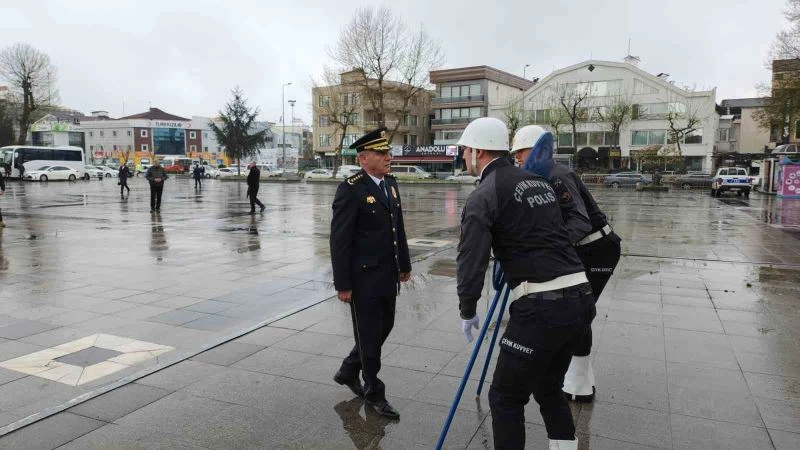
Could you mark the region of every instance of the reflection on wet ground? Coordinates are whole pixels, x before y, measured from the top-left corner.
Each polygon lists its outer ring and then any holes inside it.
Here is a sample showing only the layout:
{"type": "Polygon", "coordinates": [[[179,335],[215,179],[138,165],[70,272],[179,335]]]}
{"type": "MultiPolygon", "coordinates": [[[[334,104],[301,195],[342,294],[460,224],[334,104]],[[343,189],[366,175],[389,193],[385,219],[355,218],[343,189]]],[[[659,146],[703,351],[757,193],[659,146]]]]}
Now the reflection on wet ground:
{"type": "MultiPolygon", "coordinates": [[[[384,348],[382,376],[392,403],[402,413],[400,422],[385,422],[330,378],[353,343],[349,309],[331,297],[328,233],[334,184],[266,184],[262,189],[267,212],[250,217],[242,185],[211,181],[199,192],[191,189],[191,180],[170,180],[160,216],[151,216],[144,184],[135,178],[130,199],[121,200],[100,183],[11,185],[9,195],[0,200],[10,228],[2,231],[0,305],[0,362],[100,333],[173,347],[175,355],[197,352],[203,345],[291,309],[307,308],[236,339],[0,439],[1,448],[38,437],[41,447],[114,448],[138,442],[141,447],[220,448],[430,448],[435,442],[471,348],[461,336],[455,291],[455,251],[460,213],[471,186],[401,186],[409,239],[416,239],[414,277],[398,299],[396,325],[384,348]]],[[[624,257],[598,305],[593,353],[598,390],[594,405],[571,405],[582,448],[800,448],[800,254],[792,211],[800,204],[754,193],[748,198],[712,198],[704,191],[657,194],[596,189],[595,195],[623,240],[624,257]]],[[[145,360],[86,385],[73,386],[0,368],[0,418],[5,425],[155,364],[145,360]]],[[[491,448],[491,421],[485,396],[471,400],[480,373],[474,372],[446,443],[449,448],[491,448]]],[[[529,448],[543,448],[547,438],[535,403],[525,408],[529,448]]],[[[483,316],[489,304],[481,302],[483,316]]]]}

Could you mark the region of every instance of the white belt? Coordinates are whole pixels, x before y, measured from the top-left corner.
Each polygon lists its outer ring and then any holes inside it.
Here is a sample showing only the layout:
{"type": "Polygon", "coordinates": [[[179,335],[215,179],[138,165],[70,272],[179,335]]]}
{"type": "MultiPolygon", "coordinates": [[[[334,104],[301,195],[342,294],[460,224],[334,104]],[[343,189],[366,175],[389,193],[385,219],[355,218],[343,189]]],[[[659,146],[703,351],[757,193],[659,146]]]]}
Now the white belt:
{"type": "Polygon", "coordinates": [[[598,231],[591,234],[579,241],[574,245],[579,246],[585,245],[600,239],[610,234],[614,230],[608,225],[606,225],[598,231]]]}
{"type": "Polygon", "coordinates": [[[511,290],[512,298],[517,299],[530,294],[535,293],[551,291],[562,289],[578,285],[584,283],[589,283],[584,272],[571,274],[562,276],[546,282],[540,283],[523,282],[519,285],[511,290]]]}

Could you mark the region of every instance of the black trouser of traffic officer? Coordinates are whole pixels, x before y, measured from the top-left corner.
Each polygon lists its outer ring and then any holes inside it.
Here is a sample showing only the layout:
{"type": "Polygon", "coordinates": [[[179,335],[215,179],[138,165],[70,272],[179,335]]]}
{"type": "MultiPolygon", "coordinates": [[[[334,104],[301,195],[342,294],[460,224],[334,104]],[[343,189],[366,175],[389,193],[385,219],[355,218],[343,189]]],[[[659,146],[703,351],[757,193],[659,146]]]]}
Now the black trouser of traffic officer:
{"type": "MultiPolygon", "coordinates": [[[[587,278],[592,288],[596,304],[600,297],[614,270],[620,258],[621,250],[621,240],[614,232],[586,245],[574,247],[584,265],[587,278]]],[[[574,356],[584,357],[590,355],[592,344],[592,331],[590,326],[587,332],[579,342],[575,349],[574,356]]]]}
{"type": "Polygon", "coordinates": [[[575,345],[584,334],[595,314],[594,299],[588,282],[570,288],[527,295],[513,302],[509,309],[510,319],[500,344],[500,352],[489,394],[495,449],[525,449],[525,431],[524,408],[532,395],[539,405],[549,438],[553,440],[575,440],[575,428],[569,406],[562,392],[564,377],[570,363],[575,345]]]}
{"type": "Polygon", "coordinates": [[[130,191],[130,189],[127,184],[127,178],[123,177],[124,178],[120,178],[120,183],[119,181],[120,186],[120,190],[121,196],[124,195],[124,189],[127,189],[129,193],[130,191]]]}
{"type": "Polygon", "coordinates": [[[201,188],[201,177],[199,176],[194,176],[195,184],[195,188],[201,188]]]}
{"type": "Polygon", "coordinates": [[[340,369],[341,373],[351,379],[357,379],[360,370],[364,381],[364,390],[366,399],[374,402],[385,401],[385,385],[377,376],[381,366],[381,348],[393,328],[395,315],[396,296],[380,297],[360,297],[354,292],[350,305],[354,329],[355,345],[351,352],[344,360],[340,369]]]}
{"type": "Polygon", "coordinates": [[[151,187],[150,205],[152,210],[160,211],[161,201],[162,196],[163,192],[163,184],[152,184],[151,187]]]}

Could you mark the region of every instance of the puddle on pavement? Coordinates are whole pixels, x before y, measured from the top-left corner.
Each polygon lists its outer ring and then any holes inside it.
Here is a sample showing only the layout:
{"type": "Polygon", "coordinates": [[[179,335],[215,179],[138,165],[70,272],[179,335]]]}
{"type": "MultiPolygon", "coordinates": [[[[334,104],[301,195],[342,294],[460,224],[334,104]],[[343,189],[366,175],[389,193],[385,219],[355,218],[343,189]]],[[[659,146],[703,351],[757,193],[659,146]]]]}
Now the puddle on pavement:
{"type": "Polygon", "coordinates": [[[431,275],[436,275],[454,278],[456,277],[456,261],[452,260],[444,259],[438,259],[433,262],[428,272],[431,275]]]}
{"type": "Polygon", "coordinates": [[[800,270],[796,269],[769,267],[759,267],[757,275],[757,280],[762,283],[776,283],[800,286],[800,270]]]}

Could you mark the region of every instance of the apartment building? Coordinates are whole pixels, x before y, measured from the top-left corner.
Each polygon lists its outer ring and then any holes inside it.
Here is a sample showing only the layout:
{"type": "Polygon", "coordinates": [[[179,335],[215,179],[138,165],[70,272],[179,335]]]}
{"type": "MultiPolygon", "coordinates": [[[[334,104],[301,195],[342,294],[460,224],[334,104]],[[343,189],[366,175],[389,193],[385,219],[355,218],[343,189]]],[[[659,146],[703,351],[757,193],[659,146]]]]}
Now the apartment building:
{"type": "MultiPolygon", "coordinates": [[[[314,150],[316,154],[326,159],[325,163],[331,163],[342,136],[342,127],[335,122],[348,123],[344,137],[342,155],[352,157],[356,153],[347,147],[364,134],[379,127],[378,114],[359,80],[361,75],[357,70],[340,74],[339,84],[331,86],[321,86],[312,88],[314,150]]],[[[429,113],[433,91],[419,90],[404,107],[406,92],[403,86],[397,83],[384,81],[385,125],[390,131],[396,129],[390,144],[400,147],[404,145],[429,145],[431,141],[429,113]]]]}
{"type": "Polygon", "coordinates": [[[488,66],[475,66],[433,71],[429,72],[431,83],[435,84],[436,95],[432,103],[432,114],[431,129],[434,134],[433,144],[443,146],[456,144],[467,124],[476,118],[487,117],[490,108],[505,108],[508,103],[532,87],[534,82],[488,66]]]}

